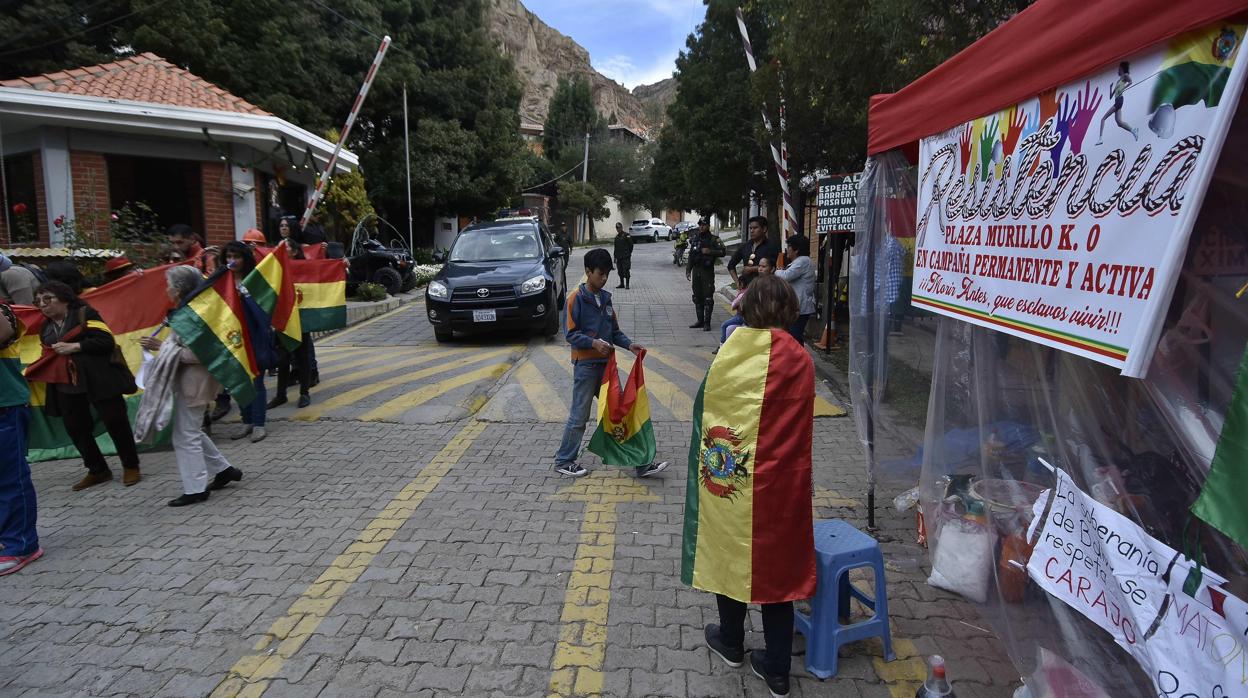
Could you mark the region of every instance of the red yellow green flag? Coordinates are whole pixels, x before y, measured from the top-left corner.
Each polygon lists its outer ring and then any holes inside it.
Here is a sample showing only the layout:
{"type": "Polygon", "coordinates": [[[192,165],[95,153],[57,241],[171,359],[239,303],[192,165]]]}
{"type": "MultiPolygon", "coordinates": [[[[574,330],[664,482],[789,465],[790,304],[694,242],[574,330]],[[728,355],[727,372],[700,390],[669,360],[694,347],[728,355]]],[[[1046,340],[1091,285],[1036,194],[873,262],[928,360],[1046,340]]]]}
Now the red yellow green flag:
{"type": "Polygon", "coordinates": [[[346,265],[343,259],[307,260],[292,260],[289,267],[296,292],[301,323],[303,332],[318,332],[340,329],[346,326],[346,265]]]}
{"type": "Polygon", "coordinates": [[[738,328],[719,351],[702,384],[695,401],[686,496],[682,556],[682,580],[693,587],[749,603],[776,603],[812,597],[816,584],[813,532],[811,476],[814,380],[812,359],[786,331],[738,328]]]}
{"type": "Polygon", "coordinates": [[[641,351],[636,359],[622,391],[614,352],[610,353],[604,373],[599,395],[599,422],[588,446],[589,451],[598,455],[605,464],[620,466],[640,466],[653,463],[656,453],[656,441],[651,422],[649,404],[644,382],[643,361],[646,351],[641,351]]]}
{"type": "Polygon", "coordinates": [[[1200,495],[1191,508],[1192,512],[1244,547],[1248,547],[1248,509],[1244,505],[1244,495],[1248,490],[1248,351],[1244,352],[1237,375],[1237,383],[1227,410],[1225,422],[1213,455],[1210,470],[1200,495]]]}
{"type": "Polygon", "coordinates": [[[262,258],[242,282],[256,304],[269,316],[272,327],[277,331],[279,339],[287,348],[294,349],[302,340],[302,330],[300,314],[298,310],[297,294],[290,270],[289,253],[285,245],[278,245],[272,253],[262,258]]]}
{"type": "MultiPolygon", "coordinates": [[[[137,375],[142,361],[142,351],[138,343],[138,337],[152,335],[161,325],[170,306],[166,293],[167,284],[164,272],[169,266],[162,266],[127,276],[82,294],[82,298],[99,313],[105,326],[121,350],[132,373],[137,375]]],[[[78,453],[68,435],[60,418],[47,415],[45,411],[47,384],[32,380],[29,385],[31,409],[28,458],[32,462],[77,457],[78,453]]],[[[14,307],[15,311],[28,330],[17,345],[21,361],[28,366],[38,360],[42,352],[39,337],[44,317],[37,309],[30,307],[14,307]]],[[[112,455],[116,450],[102,424],[97,424],[97,437],[102,453],[112,455]]],[[[124,398],[132,420],[137,409],[141,393],[124,398]]]]}
{"type": "Polygon", "coordinates": [[[242,295],[236,288],[231,274],[223,268],[209,278],[196,294],[169,315],[169,324],[181,340],[241,406],[249,405],[256,395],[253,382],[259,371],[248,329],[242,295]]]}

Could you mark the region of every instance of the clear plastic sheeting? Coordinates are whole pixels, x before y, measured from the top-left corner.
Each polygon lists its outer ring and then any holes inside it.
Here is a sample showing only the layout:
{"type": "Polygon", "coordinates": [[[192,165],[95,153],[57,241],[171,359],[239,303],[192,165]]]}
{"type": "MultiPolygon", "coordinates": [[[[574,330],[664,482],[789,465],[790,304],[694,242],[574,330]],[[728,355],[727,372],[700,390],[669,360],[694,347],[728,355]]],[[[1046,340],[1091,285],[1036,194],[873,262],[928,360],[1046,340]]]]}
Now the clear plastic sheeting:
{"type": "MultiPolygon", "coordinates": [[[[873,478],[886,476],[917,489],[936,584],[974,601],[1035,695],[1184,696],[1248,696],[1248,656],[1243,622],[1191,606],[1217,591],[1229,597],[1224,613],[1243,612],[1237,600],[1248,599],[1248,555],[1243,547],[1189,512],[1205,485],[1233,396],[1248,340],[1248,128],[1243,112],[1236,119],[1201,208],[1156,352],[1145,379],[1133,379],[1087,359],[953,319],[935,317],[908,306],[910,278],[893,266],[898,257],[908,264],[904,225],[913,227],[914,207],[906,218],[900,203],[914,198],[915,171],[898,150],[869,159],[860,187],[857,240],[851,267],[851,384],[855,415],[873,478]],[[1057,534],[1070,549],[1102,550],[1140,569],[1112,569],[1098,581],[1106,559],[1050,564],[1032,558],[1057,534]],[[1183,670],[1208,666],[1227,672],[1193,688],[1183,670]],[[1141,590],[1152,583],[1164,592],[1163,602],[1141,590]],[[1070,600],[1052,591],[1069,587],[1070,600]],[[1109,601],[1095,597],[1102,585],[1109,601]]],[[[1248,490],[1238,500],[1248,510],[1248,490]]]]}

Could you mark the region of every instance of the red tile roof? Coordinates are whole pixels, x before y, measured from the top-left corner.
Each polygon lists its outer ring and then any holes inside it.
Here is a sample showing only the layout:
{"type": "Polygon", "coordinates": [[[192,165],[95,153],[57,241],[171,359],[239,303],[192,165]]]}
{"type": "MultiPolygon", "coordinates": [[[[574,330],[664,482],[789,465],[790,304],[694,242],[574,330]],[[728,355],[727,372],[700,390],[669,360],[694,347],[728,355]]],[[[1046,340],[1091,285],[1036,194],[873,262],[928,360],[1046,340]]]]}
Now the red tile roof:
{"type": "Polygon", "coordinates": [[[0,81],[0,86],[32,89],[78,95],[259,115],[270,115],[266,111],[185,70],[177,67],[158,55],[149,52],[108,63],[34,76],[0,81]]]}

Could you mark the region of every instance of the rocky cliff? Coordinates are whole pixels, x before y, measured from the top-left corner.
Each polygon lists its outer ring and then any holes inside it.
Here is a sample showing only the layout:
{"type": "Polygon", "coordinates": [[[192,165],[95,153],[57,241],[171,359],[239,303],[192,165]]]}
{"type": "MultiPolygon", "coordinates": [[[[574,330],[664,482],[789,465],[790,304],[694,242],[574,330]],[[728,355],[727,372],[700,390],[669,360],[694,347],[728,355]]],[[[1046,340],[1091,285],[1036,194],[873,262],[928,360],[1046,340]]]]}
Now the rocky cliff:
{"type": "Polygon", "coordinates": [[[490,32],[506,54],[513,60],[524,87],[520,116],[529,121],[544,124],[549,105],[560,76],[584,75],[589,81],[594,101],[600,114],[608,118],[614,116],[616,121],[647,133],[655,125],[644,104],[624,87],[592,69],[589,53],[573,40],[547,25],[518,0],[491,0],[487,13],[490,32]]]}
{"type": "Polygon", "coordinates": [[[664,121],[667,107],[675,100],[677,92],[677,79],[673,77],[648,85],[639,85],[632,90],[632,95],[641,102],[649,118],[652,127],[661,127],[664,121]]]}

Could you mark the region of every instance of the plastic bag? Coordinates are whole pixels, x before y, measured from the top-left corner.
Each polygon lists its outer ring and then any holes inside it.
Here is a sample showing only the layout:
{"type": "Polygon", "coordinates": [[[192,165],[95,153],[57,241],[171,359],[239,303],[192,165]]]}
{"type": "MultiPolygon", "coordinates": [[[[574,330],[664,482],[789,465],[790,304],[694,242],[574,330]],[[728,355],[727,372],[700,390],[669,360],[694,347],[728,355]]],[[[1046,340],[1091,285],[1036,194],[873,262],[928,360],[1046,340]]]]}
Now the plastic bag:
{"type": "Polygon", "coordinates": [[[933,570],[927,581],[932,586],[959,594],[976,603],[984,603],[987,598],[995,541],[995,537],[987,527],[962,520],[951,520],[941,528],[934,556],[933,570]]]}

